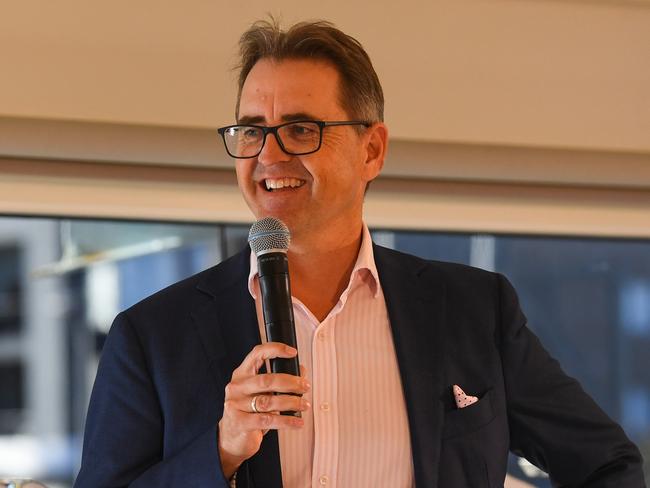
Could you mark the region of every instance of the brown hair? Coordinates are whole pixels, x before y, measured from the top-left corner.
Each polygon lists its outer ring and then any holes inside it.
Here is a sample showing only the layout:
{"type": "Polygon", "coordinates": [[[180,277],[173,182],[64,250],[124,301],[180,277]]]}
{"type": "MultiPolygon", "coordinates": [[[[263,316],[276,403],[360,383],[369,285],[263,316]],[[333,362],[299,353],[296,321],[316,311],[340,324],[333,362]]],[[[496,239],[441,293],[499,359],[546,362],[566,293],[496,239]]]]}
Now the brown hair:
{"type": "Polygon", "coordinates": [[[236,67],[239,71],[236,117],[238,117],[241,94],[244,83],[253,66],[261,59],[270,58],[275,60],[296,59],[311,59],[329,62],[339,71],[341,82],[339,92],[341,106],[351,118],[368,122],[383,121],[384,98],[380,82],[368,55],[358,41],[335,27],[332,23],[325,21],[301,22],[291,26],[287,31],[282,31],[278,21],[272,18],[255,22],[240,38],[240,64],[236,67]]]}

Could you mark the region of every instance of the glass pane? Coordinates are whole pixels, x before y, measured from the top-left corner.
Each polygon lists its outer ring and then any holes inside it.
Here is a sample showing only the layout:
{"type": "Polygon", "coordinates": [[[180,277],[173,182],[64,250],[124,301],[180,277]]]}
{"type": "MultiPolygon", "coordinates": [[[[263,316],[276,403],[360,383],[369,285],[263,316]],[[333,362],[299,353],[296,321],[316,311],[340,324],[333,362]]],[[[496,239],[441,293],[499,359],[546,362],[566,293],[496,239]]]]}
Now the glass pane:
{"type": "Polygon", "coordinates": [[[15,361],[13,362],[0,362],[0,435],[15,434],[19,428],[22,421],[22,412],[24,408],[24,368],[20,362],[15,361]]]}
{"type": "Polygon", "coordinates": [[[0,333],[14,332],[18,332],[20,328],[22,311],[21,310],[22,292],[19,278],[21,261],[20,256],[20,248],[14,243],[0,243],[0,333]]]}
{"type": "Polygon", "coordinates": [[[0,478],[39,478],[52,488],[70,486],[80,463],[82,431],[88,400],[104,338],[116,313],[158,290],[221,261],[222,229],[219,225],[178,224],[0,217],[0,244],[0,268],[0,478]]]}

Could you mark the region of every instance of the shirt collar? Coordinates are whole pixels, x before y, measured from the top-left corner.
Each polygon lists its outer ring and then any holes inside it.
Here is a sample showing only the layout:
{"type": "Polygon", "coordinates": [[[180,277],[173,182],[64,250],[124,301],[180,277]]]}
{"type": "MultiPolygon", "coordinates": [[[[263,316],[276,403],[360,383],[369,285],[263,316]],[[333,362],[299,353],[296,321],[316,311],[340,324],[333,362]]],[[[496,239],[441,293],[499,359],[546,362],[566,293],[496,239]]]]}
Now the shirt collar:
{"type": "MultiPolygon", "coordinates": [[[[343,294],[347,296],[353,284],[357,279],[362,279],[370,288],[375,299],[379,292],[379,281],[378,274],[375,262],[371,236],[367,225],[363,223],[361,246],[354,266],[350,276],[350,280],[343,294]]],[[[258,270],[257,259],[254,253],[250,252],[250,269],[248,279],[248,290],[252,297],[256,300],[256,289],[260,289],[254,284],[258,277],[258,270]]]]}

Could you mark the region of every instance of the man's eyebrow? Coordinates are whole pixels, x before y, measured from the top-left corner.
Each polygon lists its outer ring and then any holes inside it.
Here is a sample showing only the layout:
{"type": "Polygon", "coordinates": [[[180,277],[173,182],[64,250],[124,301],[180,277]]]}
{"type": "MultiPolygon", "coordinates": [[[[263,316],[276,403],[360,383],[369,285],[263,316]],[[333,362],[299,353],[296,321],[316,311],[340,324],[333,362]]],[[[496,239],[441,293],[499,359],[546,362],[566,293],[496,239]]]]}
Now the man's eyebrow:
{"type": "Polygon", "coordinates": [[[258,125],[262,124],[265,120],[265,118],[261,116],[243,116],[238,119],[237,123],[241,125],[253,125],[258,124],[258,125]]]}
{"type": "MultiPolygon", "coordinates": [[[[320,120],[320,118],[306,112],[297,112],[295,113],[285,114],[280,118],[284,122],[288,122],[302,120],[320,120]]],[[[265,117],[261,116],[243,116],[238,119],[237,123],[241,125],[264,125],[266,121],[265,117]]]]}

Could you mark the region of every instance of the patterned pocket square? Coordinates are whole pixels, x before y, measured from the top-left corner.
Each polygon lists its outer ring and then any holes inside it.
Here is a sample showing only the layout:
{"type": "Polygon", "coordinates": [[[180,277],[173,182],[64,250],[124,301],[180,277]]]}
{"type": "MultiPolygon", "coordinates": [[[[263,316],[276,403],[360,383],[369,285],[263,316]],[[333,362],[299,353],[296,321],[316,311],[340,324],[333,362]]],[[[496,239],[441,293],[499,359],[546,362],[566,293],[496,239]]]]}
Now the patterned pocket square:
{"type": "Polygon", "coordinates": [[[461,409],[471,405],[477,402],[478,400],[477,396],[472,396],[468,395],[464,392],[460,386],[453,384],[453,393],[457,408],[461,409]]]}

